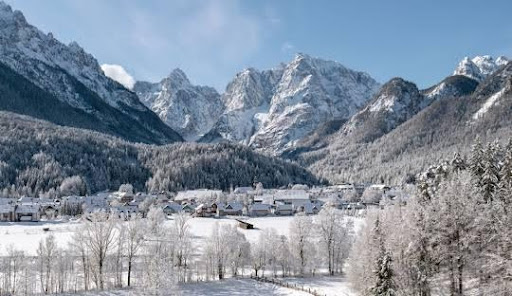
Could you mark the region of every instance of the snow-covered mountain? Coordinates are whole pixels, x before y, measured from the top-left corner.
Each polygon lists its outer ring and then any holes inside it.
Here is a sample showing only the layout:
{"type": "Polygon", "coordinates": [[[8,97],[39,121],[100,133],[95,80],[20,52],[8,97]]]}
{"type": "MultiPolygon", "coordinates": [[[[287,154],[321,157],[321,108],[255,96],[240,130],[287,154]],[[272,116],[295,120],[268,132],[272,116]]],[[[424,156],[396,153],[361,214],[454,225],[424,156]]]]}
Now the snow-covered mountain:
{"type": "Polygon", "coordinates": [[[205,133],[209,132],[224,110],[224,105],[218,93],[214,88],[203,86],[198,86],[192,85],[183,71],[179,69],[174,69],[170,75],[162,80],[158,83],[140,82],[136,83],[133,89],[137,94],[143,103],[152,110],[168,125],[180,134],[185,140],[194,141],[202,137],[205,133]]]}
{"type": "Polygon", "coordinates": [[[477,56],[471,59],[469,57],[465,57],[459,64],[455,71],[454,71],[453,75],[463,75],[474,79],[478,81],[482,81],[499,69],[502,65],[503,66],[509,62],[509,59],[503,56],[498,57],[496,59],[488,55],[482,56],[477,56]]]}
{"type": "MultiPolygon", "coordinates": [[[[55,39],[51,33],[46,34],[29,24],[21,12],[12,10],[10,6],[0,1],[0,63],[6,65],[38,87],[54,96],[61,102],[90,115],[106,125],[109,132],[136,141],[163,143],[180,140],[179,136],[164,124],[140,102],[135,94],[111,79],[105,76],[100,66],[95,58],[86,52],[75,42],[66,45],[55,39]]],[[[44,119],[52,121],[51,115],[44,119]]]]}
{"type": "Polygon", "coordinates": [[[382,86],[378,93],[374,97],[371,102],[359,112],[352,117],[343,127],[342,132],[346,136],[357,133],[357,137],[366,142],[371,141],[388,132],[420,111],[431,103],[431,99],[422,95],[414,83],[398,78],[394,78],[382,86]]]}
{"type": "Polygon", "coordinates": [[[451,97],[458,97],[471,94],[475,90],[478,85],[478,81],[474,79],[467,76],[461,75],[454,75],[446,78],[439,83],[427,89],[421,91],[423,95],[424,95],[432,100],[436,100],[451,97]]]}
{"type": "Polygon", "coordinates": [[[277,84],[281,78],[283,70],[280,68],[263,71],[259,71],[253,68],[249,68],[237,74],[233,80],[227,85],[226,92],[222,95],[222,99],[225,105],[225,110],[213,129],[208,136],[202,139],[206,141],[216,141],[223,140],[239,142],[245,144],[249,144],[251,138],[254,134],[261,126],[261,119],[269,112],[272,97],[277,84]]]}
{"type": "Polygon", "coordinates": [[[305,54],[297,54],[290,63],[281,65],[275,69],[264,71],[258,71],[251,68],[239,73],[227,88],[226,93],[222,96],[226,106],[226,110],[210,134],[208,140],[223,138],[247,144],[255,148],[272,154],[276,154],[285,149],[292,146],[320,126],[332,120],[346,120],[360,109],[377,90],[380,85],[366,73],[351,70],[336,62],[314,58],[305,54]]]}

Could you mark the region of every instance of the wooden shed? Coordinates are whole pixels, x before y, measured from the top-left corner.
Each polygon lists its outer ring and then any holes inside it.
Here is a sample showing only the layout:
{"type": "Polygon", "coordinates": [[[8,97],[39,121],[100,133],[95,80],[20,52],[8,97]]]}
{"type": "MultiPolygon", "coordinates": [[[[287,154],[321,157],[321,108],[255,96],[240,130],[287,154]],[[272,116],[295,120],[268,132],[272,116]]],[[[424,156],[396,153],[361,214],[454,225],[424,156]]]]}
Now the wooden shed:
{"type": "Polygon", "coordinates": [[[239,220],[237,218],[238,224],[238,226],[243,229],[254,229],[254,225],[245,221],[239,220]]]}

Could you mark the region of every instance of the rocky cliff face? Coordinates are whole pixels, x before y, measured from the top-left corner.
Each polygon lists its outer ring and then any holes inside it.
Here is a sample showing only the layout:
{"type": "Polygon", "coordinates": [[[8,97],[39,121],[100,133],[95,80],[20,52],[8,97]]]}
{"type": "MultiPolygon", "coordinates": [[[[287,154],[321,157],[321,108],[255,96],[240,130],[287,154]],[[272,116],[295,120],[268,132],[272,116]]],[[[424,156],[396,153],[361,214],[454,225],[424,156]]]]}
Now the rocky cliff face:
{"type": "Polygon", "coordinates": [[[488,55],[483,56],[477,56],[471,59],[468,57],[464,58],[459,64],[453,74],[456,75],[463,75],[474,79],[478,81],[482,81],[492,74],[496,71],[502,66],[506,65],[509,61],[509,59],[503,56],[498,57],[496,59],[488,55]]]}
{"type": "Polygon", "coordinates": [[[254,69],[248,69],[238,74],[228,86],[226,92],[222,97],[227,108],[210,134],[209,140],[225,139],[244,143],[262,151],[272,154],[277,154],[290,147],[317,128],[332,120],[346,120],[360,109],[373,94],[378,90],[379,84],[367,74],[349,69],[336,62],[314,58],[304,54],[297,54],[290,63],[281,65],[275,69],[264,71],[258,71],[254,69]]]}
{"type": "MultiPolygon", "coordinates": [[[[76,43],[66,45],[55,39],[51,33],[45,34],[27,22],[22,13],[18,11],[12,11],[11,7],[0,1],[0,62],[9,67],[35,85],[54,96],[63,103],[73,108],[90,114],[99,121],[108,121],[108,125],[115,135],[115,129],[123,130],[132,129],[133,138],[128,133],[118,134],[131,140],[147,142],[162,143],[172,142],[181,139],[177,134],[164,124],[138,100],[136,95],[111,79],[105,76],[98,63],[94,57],[86,52],[76,43]]],[[[53,118],[42,118],[51,121],[53,118]]]]}
{"type": "Polygon", "coordinates": [[[134,85],[134,90],[144,104],[152,110],[169,126],[180,134],[186,141],[195,141],[211,130],[224,110],[224,105],[217,91],[210,87],[192,85],[183,71],[179,69],[174,69],[170,75],[158,83],[138,82],[134,85]]]}

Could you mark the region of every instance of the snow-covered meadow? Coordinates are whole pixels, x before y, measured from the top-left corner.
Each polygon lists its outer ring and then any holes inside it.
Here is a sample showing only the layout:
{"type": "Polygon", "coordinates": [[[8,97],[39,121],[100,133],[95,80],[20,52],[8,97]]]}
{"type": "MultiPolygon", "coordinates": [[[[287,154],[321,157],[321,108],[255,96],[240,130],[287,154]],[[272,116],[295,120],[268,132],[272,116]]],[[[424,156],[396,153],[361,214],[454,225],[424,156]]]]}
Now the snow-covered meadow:
{"type": "MultiPolygon", "coordinates": [[[[66,221],[46,222],[0,222],[0,255],[5,253],[7,247],[12,246],[17,249],[25,251],[29,255],[35,255],[40,241],[52,233],[55,237],[59,247],[65,247],[71,241],[72,235],[75,229],[81,225],[80,221],[66,221]],[[44,231],[43,228],[49,228],[49,231],[44,231]]],[[[256,242],[262,230],[269,229],[275,229],[277,234],[289,237],[290,224],[293,218],[292,216],[287,216],[283,217],[270,217],[242,218],[246,221],[254,225],[255,229],[247,230],[239,228],[237,230],[244,234],[250,242],[256,242]]],[[[222,224],[236,225],[238,222],[233,218],[203,218],[198,217],[189,219],[190,230],[194,239],[195,246],[200,247],[203,241],[211,234],[215,224],[224,225],[222,224]]],[[[354,218],[349,218],[354,220],[354,227],[356,231],[361,227],[364,219],[354,218]]],[[[174,223],[172,216],[164,222],[168,226],[174,223]]]]}
{"type": "MultiPolygon", "coordinates": [[[[36,256],[40,241],[45,240],[48,236],[53,235],[58,247],[65,248],[72,242],[74,233],[76,233],[83,223],[79,220],[72,221],[61,221],[28,223],[0,223],[0,255],[5,256],[10,248],[24,251],[27,256],[36,256]]],[[[182,295],[272,295],[293,296],[312,295],[304,292],[269,283],[263,283],[248,278],[228,278],[222,281],[211,281],[183,284],[179,284],[179,290],[182,295]]],[[[300,286],[327,296],[335,295],[350,296],[356,295],[348,286],[346,279],[339,277],[317,276],[319,277],[288,278],[280,279],[283,283],[300,286]]],[[[204,250],[209,238],[217,225],[221,226],[226,225],[235,226],[239,222],[234,218],[189,218],[188,223],[196,260],[202,260],[200,255],[204,250]]],[[[257,244],[261,234],[267,230],[274,229],[277,234],[291,238],[290,228],[294,217],[289,216],[285,217],[267,217],[251,218],[243,217],[242,219],[254,225],[254,229],[249,230],[237,228],[251,244],[257,244]]],[[[136,290],[129,290],[110,291],[106,295],[138,295],[136,290]]],[[[170,229],[175,222],[171,215],[163,224],[170,229]]],[[[362,219],[349,217],[354,221],[356,231],[361,227],[362,219]]],[[[241,275],[247,277],[251,273],[251,269],[244,269],[241,275]]],[[[270,276],[270,270],[263,275],[270,276]]]]}

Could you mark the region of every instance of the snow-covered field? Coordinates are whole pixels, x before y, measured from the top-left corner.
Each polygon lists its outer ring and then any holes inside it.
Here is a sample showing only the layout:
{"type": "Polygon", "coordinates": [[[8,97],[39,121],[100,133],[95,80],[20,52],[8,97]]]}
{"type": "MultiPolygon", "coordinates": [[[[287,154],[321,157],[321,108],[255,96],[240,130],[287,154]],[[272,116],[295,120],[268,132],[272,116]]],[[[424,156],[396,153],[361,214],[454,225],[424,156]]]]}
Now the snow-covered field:
{"type": "MultiPolygon", "coordinates": [[[[262,283],[249,279],[225,279],[227,280],[220,281],[197,283],[182,285],[178,288],[178,291],[171,291],[168,295],[197,296],[202,296],[206,295],[217,296],[311,296],[311,294],[266,283],[262,283]]],[[[141,296],[146,295],[143,291],[123,290],[79,293],[80,296],[91,296],[95,295],[106,296],[141,296]]],[[[62,296],[72,296],[78,294],[66,294],[62,296]]]]}
{"type": "MultiPolygon", "coordinates": [[[[59,246],[63,247],[67,246],[71,239],[74,229],[81,224],[78,222],[25,222],[22,223],[0,222],[0,254],[4,254],[7,247],[12,246],[17,249],[23,250],[29,255],[35,255],[40,241],[50,234],[54,235],[59,246]],[[43,231],[44,227],[49,227],[50,231],[43,231]]],[[[256,241],[261,231],[265,229],[274,228],[278,234],[285,235],[289,235],[289,225],[293,217],[263,217],[259,218],[251,218],[245,220],[250,223],[254,223],[255,229],[251,230],[238,229],[244,233],[249,241],[256,241]]],[[[210,235],[215,224],[230,224],[235,225],[239,222],[230,218],[192,218],[189,220],[190,228],[198,246],[206,238],[210,235]]],[[[172,218],[164,223],[171,225],[172,218]]]]}
{"type": "MultiPolygon", "coordinates": [[[[66,247],[71,240],[74,230],[80,226],[80,222],[58,222],[16,223],[4,222],[0,223],[0,255],[4,255],[9,246],[25,251],[27,255],[35,255],[40,241],[50,234],[54,235],[59,246],[66,247]],[[47,226],[51,231],[43,231],[47,226]]],[[[292,295],[301,296],[310,294],[270,284],[261,283],[248,279],[228,279],[220,282],[216,281],[183,285],[180,289],[182,295],[227,295],[231,296],[244,295],[250,296],[279,295],[285,296],[292,295]]],[[[306,287],[328,296],[355,296],[344,279],[339,277],[307,277],[305,278],[288,278],[284,280],[288,283],[306,287]]],[[[243,217],[244,220],[254,225],[255,229],[250,230],[238,229],[252,242],[257,241],[260,233],[264,230],[274,228],[278,234],[289,236],[289,225],[294,217],[270,217],[248,218],[243,217]]],[[[232,218],[190,218],[189,223],[194,239],[194,245],[200,249],[203,242],[211,233],[216,223],[235,225],[239,222],[232,218]]],[[[103,295],[141,295],[128,290],[109,292],[103,295]]],[[[355,218],[354,222],[356,230],[362,226],[362,219],[355,218]]],[[[172,218],[164,223],[170,226],[173,222],[172,218]]]]}
{"type": "Polygon", "coordinates": [[[283,279],[283,281],[291,284],[295,284],[306,288],[310,288],[318,293],[322,295],[329,296],[358,296],[350,287],[346,279],[341,277],[335,276],[331,277],[327,276],[319,276],[317,277],[291,278],[287,278],[283,279]]]}
{"type": "Polygon", "coordinates": [[[190,284],[184,285],[180,288],[181,295],[194,296],[210,295],[223,296],[261,296],[266,295],[293,296],[311,296],[311,294],[291,289],[278,286],[272,284],[262,283],[248,279],[228,279],[228,280],[212,282],[190,284]]]}
{"type": "MultiPolygon", "coordinates": [[[[40,222],[34,223],[26,222],[22,223],[0,222],[0,254],[4,254],[7,247],[11,245],[17,249],[23,250],[29,255],[35,255],[40,241],[51,233],[55,236],[57,242],[60,247],[66,247],[71,240],[72,234],[75,228],[79,226],[80,222],[40,222]],[[46,232],[42,230],[46,227],[50,227],[50,231],[46,232]]],[[[280,235],[289,235],[289,226],[293,218],[290,215],[285,217],[272,217],[242,218],[246,221],[253,224],[256,229],[250,230],[239,229],[246,237],[249,241],[254,242],[257,240],[262,230],[274,228],[280,235]]],[[[198,247],[204,239],[210,235],[215,224],[229,224],[236,225],[238,222],[232,218],[191,218],[189,221],[191,231],[196,241],[198,247]]],[[[355,217],[354,221],[356,230],[360,227],[362,220],[355,217]]],[[[170,225],[174,221],[168,219],[165,223],[170,225]]]]}

